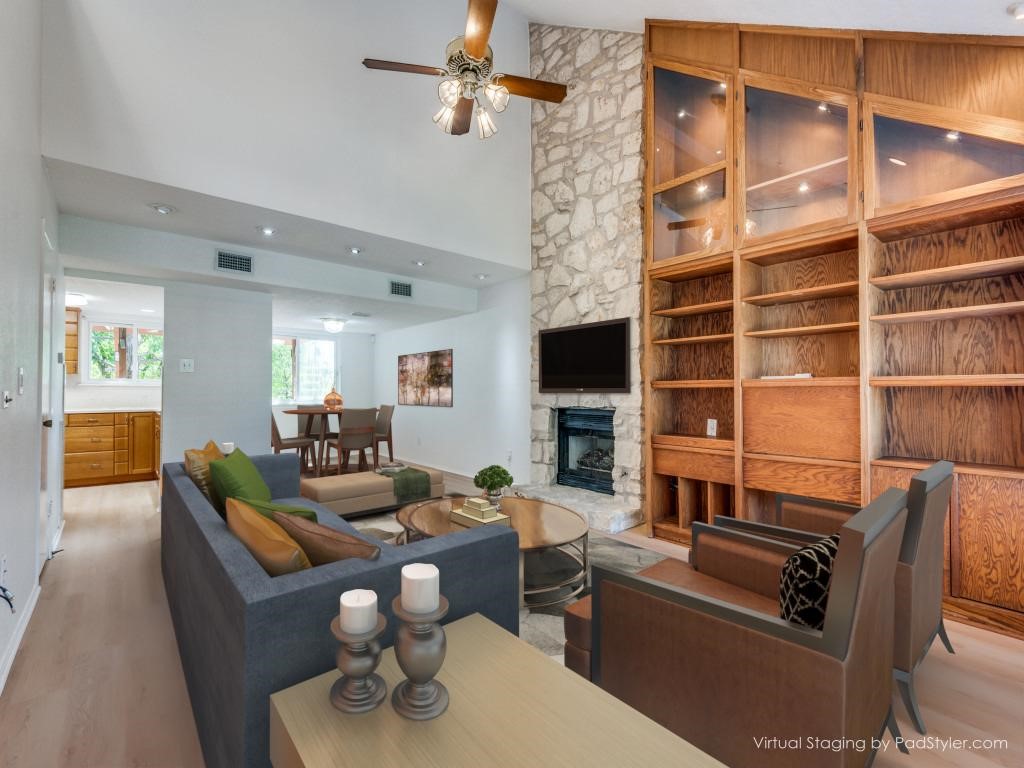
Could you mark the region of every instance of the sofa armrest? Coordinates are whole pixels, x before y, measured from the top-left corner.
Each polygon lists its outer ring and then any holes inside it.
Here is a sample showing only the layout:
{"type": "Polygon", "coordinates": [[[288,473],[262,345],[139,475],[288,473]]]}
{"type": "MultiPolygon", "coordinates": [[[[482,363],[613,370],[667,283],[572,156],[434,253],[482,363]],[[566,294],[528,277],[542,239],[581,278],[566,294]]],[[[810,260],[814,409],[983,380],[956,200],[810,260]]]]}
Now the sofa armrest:
{"type": "Polygon", "coordinates": [[[783,527],[819,534],[819,538],[837,533],[847,520],[859,511],[860,507],[850,504],[806,497],[790,494],[776,493],[776,522],[783,527]]]}
{"type": "Polygon", "coordinates": [[[793,544],[738,531],[695,522],[692,527],[692,538],[690,562],[694,569],[703,574],[768,597],[778,598],[781,569],[784,563],[799,547],[793,544]]]}
{"type": "Polygon", "coordinates": [[[822,535],[811,532],[731,517],[718,515],[714,520],[715,528],[724,528],[793,544],[804,545],[814,543],[822,539],[822,535]]]}
{"type": "Polygon", "coordinates": [[[299,497],[300,469],[299,457],[297,453],[288,452],[280,454],[269,454],[250,457],[252,461],[270,490],[272,499],[299,497]]]}

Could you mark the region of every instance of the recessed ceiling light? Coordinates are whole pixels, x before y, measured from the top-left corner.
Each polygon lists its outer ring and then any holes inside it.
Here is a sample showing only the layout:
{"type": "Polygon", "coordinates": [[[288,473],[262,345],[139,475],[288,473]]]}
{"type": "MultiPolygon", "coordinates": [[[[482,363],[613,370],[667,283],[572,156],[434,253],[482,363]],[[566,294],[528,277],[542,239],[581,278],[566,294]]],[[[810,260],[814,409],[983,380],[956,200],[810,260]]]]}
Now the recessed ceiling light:
{"type": "Polygon", "coordinates": [[[426,266],[426,262],[421,260],[415,260],[411,263],[414,265],[421,268],[425,266],[426,266]]]}
{"type": "Polygon", "coordinates": [[[952,130],[946,133],[945,136],[947,140],[952,142],[959,141],[961,137],[960,131],[952,130]]]}
{"type": "Polygon", "coordinates": [[[272,226],[266,225],[258,227],[258,231],[265,237],[270,237],[274,236],[277,232],[276,228],[272,226]]]}
{"type": "Polygon", "coordinates": [[[487,280],[490,276],[489,274],[485,273],[479,273],[474,275],[475,278],[481,281],[487,280]]]}
{"type": "Polygon", "coordinates": [[[723,82],[720,82],[719,85],[720,88],[725,89],[727,88],[727,83],[723,82]]]}
{"type": "Polygon", "coordinates": [[[361,254],[363,250],[359,247],[353,246],[349,248],[351,255],[357,256],[361,254]]]}
{"type": "Polygon", "coordinates": [[[888,160],[892,164],[903,167],[903,166],[907,166],[907,162],[899,158],[895,157],[889,157],[888,160]]]}
{"type": "Polygon", "coordinates": [[[330,333],[338,333],[342,331],[345,325],[345,321],[337,318],[326,317],[321,319],[324,330],[330,333]]]}
{"type": "Polygon", "coordinates": [[[68,292],[65,296],[65,302],[66,306],[77,307],[83,307],[87,305],[87,298],[83,294],[75,292],[68,292]]]}
{"type": "Polygon", "coordinates": [[[684,118],[687,116],[687,112],[683,109],[682,109],[678,111],[677,116],[679,119],[684,118]]]}
{"type": "Polygon", "coordinates": [[[806,193],[810,190],[810,186],[808,182],[802,181],[798,187],[798,191],[801,193],[806,193]]]}
{"type": "Polygon", "coordinates": [[[1016,20],[1020,21],[1024,21],[1024,3],[1019,3],[1011,6],[1007,9],[1009,14],[1013,16],[1016,20]]]}
{"type": "Polygon", "coordinates": [[[828,112],[829,110],[828,104],[824,102],[820,102],[818,106],[818,110],[822,112],[828,112]]]}
{"type": "Polygon", "coordinates": [[[150,208],[160,215],[169,215],[175,213],[177,209],[172,206],[165,204],[156,203],[148,205],[150,208]]]}
{"type": "Polygon", "coordinates": [[[708,190],[708,186],[705,182],[701,182],[696,186],[696,190],[699,195],[704,195],[708,190]]]}
{"type": "Polygon", "coordinates": [[[151,313],[155,313],[155,309],[141,308],[139,311],[143,313],[147,313],[147,314],[151,313]]]}

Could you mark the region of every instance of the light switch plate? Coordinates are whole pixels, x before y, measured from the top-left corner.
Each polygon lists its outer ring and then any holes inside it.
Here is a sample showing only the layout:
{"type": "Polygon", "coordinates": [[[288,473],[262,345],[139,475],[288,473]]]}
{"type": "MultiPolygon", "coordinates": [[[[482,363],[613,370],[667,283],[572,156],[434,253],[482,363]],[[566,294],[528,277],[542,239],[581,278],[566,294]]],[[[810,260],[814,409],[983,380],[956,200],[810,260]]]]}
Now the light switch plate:
{"type": "Polygon", "coordinates": [[[183,358],[179,360],[179,372],[184,373],[195,373],[195,361],[191,358],[183,358]]]}
{"type": "Polygon", "coordinates": [[[24,395],[25,381],[25,369],[19,366],[17,379],[18,385],[18,395],[24,395]]]}
{"type": "Polygon", "coordinates": [[[707,426],[706,433],[708,437],[717,437],[717,432],[718,424],[717,419],[707,419],[707,426]]]}

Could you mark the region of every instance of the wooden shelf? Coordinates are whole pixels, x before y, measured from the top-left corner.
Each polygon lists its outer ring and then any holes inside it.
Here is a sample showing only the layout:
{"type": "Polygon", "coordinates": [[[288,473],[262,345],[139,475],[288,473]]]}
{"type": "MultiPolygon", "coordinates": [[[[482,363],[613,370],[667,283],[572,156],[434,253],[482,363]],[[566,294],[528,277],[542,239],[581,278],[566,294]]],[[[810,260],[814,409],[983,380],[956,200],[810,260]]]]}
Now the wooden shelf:
{"type": "Polygon", "coordinates": [[[826,298],[857,295],[859,285],[858,280],[838,283],[750,296],[743,299],[744,302],[759,306],[767,306],[808,301],[826,298]]]}
{"type": "Polygon", "coordinates": [[[1011,257],[897,274],[874,277],[869,280],[871,284],[883,290],[892,290],[939,284],[949,282],[999,276],[1024,271],[1024,256],[1011,257]]]}
{"type": "Polygon", "coordinates": [[[860,469],[860,461],[853,461],[784,455],[763,454],[744,452],[743,459],[761,460],[771,462],[827,467],[846,469],[860,469]]]}
{"type": "Polygon", "coordinates": [[[846,226],[838,230],[763,244],[750,245],[741,250],[741,260],[763,266],[770,266],[832,253],[856,249],[858,245],[858,232],[856,226],[846,226]]]}
{"type": "Polygon", "coordinates": [[[859,327],[859,322],[844,322],[820,325],[745,332],[745,336],[753,338],[780,338],[851,332],[856,332],[859,327]]]}
{"type": "Polygon", "coordinates": [[[654,186],[651,191],[653,195],[661,194],[674,188],[714,174],[726,169],[727,165],[726,161],[722,160],[708,166],[703,167],[677,177],[668,180],[654,186]]]}
{"type": "Polygon", "coordinates": [[[736,442],[732,439],[672,434],[653,434],[652,439],[652,446],[663,446],[704,449],[725,452],[734,452],[736,442]]]}
{"type": "Polygon", "coordinates": [[[817,377],[812,378],[772,379],[745,379],[741,382],[743,387],[751,388],[766,387],[838,387],[859,386],[860,379],[856,377],[817,377]]]}
{"type": "Polygon", "coordinates": [[[747,194],[773,187],[781,188],[780,196],[789,195],[796,191],[799,182],[812,175],[817,175],[819,179],[823,177],[832,185],[841,184],[847,180],[847,171],[839,169],[848,159],[847,155],[777,177],[747,187],[747,194]]]}
{"type": "Polygon", "coordinates": [[[659,380],[653,381],[651,385],[653,389],[699,389],[732,388],[734,385],[734,379],[705,379],[703,380],[659,380]]]}
{"type": "Polygon", "coordinates": [[[1015,186],[965,198],[953,199],[925,206],[878,216],[867,221],[868,232],[883,241],[887,242],[1024,216],[1024,187],[1015,186]]]}
{"type": "Polygon", "coordinates": [[[870,386],[880,388],[903,387],[1019,387],[1024,386],[1024,374],[978,374],[974,375],[896,376],[873,376],[869,378],[870,386]]]}
{"type": "Polygon", "coordinates": [[[663,317],[677,318],[702,314],[709,314],[725,312],[733,310],[733,299],[728,299],[714,302],[665,309],[653,310],[651,314],[663,317]]]}
{"type": "Polygon", "coordinates": [[[986,317],[1024,313],[1024,301],[996,303],[891,314],[873,315],[870,320],[885,325],[938,321],[975,317],[986,317]]]}
{"type": "Polygon", "coordinates": [[[678,346],[707,343],[719,343],[732,342],[735,334],[729,333],[727,334],[720,334],[690,337],[685,337],[653,340],[651,344],[666,346],[678,346]]]}
{"type": "MultiPolygon", "coordinates": [[[[1024,468],[1008,466],[959,462],[954,462],[954,471],[964,473],[1016,479],[1024,479],[1024,468]]],[[[871,466],[922,470],[932,465],[937,459],[923,459],[887,456],[871,460],[871,466]]]]}
{"type": "Polygon", "coordinates": [[[661,520],[653,522],[653,527],[656,537],[662,539],[685,545],[689,545],[691,541],[691,531],[690,527],[681,527],[676,523],[670,522],[666,520],[661,520]]]}
{"type": "Polygon", "coordinates": [[[732,273],[733,261],[731,252],[705,257],[701,257],[697,259],[660,265],[656,261],[649,269],[649,275],[652,279],[663,280],[669,282],[679,282],[719,274],[732,273]]]}

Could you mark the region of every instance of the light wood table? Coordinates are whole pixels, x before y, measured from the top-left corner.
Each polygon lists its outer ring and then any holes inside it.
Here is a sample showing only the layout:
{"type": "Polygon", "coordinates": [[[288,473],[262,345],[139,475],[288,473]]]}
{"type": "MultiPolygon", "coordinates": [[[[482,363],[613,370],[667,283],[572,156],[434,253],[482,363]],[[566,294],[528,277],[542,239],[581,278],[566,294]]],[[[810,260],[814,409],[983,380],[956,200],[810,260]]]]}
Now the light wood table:
{"type": "Polygon", "coordinates": [[[423,722],[406,720],[391,708],[390,693],[403,678],[392,649],[385,650],[379,672],[388,684],[388,699],[378,709],[364,715],[345,715],[331,706],[328,692],[340,673],[335,670],[270,696],[270,755],[273,768],[335,768],[346,766],[445,768],[496,766],[659,766],[724,768],[721,763],[476,613],[446,626],[448,654],[438,678],[450,691],[450,708],[437,719],[423,722]]]}

